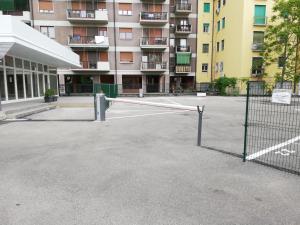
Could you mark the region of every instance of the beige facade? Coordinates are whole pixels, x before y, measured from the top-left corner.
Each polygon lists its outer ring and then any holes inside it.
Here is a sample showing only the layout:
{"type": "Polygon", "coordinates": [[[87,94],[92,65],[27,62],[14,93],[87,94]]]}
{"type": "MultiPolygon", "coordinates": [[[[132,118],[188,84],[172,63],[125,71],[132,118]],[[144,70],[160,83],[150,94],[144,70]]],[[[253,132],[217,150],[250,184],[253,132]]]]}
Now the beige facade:
{"type": "Polygon", "coordinates": [[[272,9],[274,1],[251,0],[247,1],[233,0],[229,1],[219,0],[204,0],[199,6],[199,15],[198,22],[199,26],[198,41],[198,56],[197,79],[197,83],[202,83],[204,87],[210,82],[222,76],[235,77],[239,79],[239,86],[243,92],[245,88],[245,80],[274,82],[273,76],[279,69],[277,62],[266,68],[255,69],[253,66],[255,60],[259,60],[261,49],[263,42],[258,43],[254,36],[259,34],[263,35],[266,29],[269,20],[272,15],[272,9]],[[211,28],[208,33],[202,32],[203,23],[209,23],[211,28]],[[209,44],[209,53],[203,53],[202,48],[204,43],[209,44]],[[209,63],[208,72],[202,70],[203,63],[209,63]],[[210,12],[204,12],[204,4],[210,4],[210,12]],[[265,71],[269,75],[266,77],[261,76],[265,71]],[[266,12],[262,16],[258,16],[262,11],[266,12]]]}

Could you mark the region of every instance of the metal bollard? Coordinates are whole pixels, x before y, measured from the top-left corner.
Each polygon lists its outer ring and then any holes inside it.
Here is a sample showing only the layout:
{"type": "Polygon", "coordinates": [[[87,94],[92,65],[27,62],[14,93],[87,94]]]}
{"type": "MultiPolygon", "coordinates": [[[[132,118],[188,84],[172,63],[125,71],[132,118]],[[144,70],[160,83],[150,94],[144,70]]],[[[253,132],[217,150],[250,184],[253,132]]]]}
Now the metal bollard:
{"type": "Polygon", "coordinates": [[[96,121],[105,121],[105,117],[106,105],[105,95],[102,93],[98,94],[96,94],[96,121]]]}
{"type": "Polygon", "coordinates": [[[204,108],[204,107],[203,105],[201,111],[199,106],[197,106],[199,118],[198,119],[198,133],[197,142],[197,146],[201,146],[202,132],[202,123],[204,108]]]}

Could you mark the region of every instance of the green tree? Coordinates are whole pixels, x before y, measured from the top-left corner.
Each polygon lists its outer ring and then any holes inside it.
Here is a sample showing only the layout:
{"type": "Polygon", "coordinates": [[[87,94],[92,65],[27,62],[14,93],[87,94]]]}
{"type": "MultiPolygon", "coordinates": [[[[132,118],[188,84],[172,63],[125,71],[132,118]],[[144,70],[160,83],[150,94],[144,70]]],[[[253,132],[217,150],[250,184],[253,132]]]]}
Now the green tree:
{"type": "Polygon", "coordinates": [[[284,81],[291,81],[295,84],[299,82],[300,74],[300,64],[299,60],[300,42],[300,0],[275,0],[275,4],[273,8],[274,14],[270,20],[268,26],[266,30],[263,56],[265,66],[268,66],[273,63],[277,63],[280,56],[280,62],[282,67],[280,73],[275,74],[276,81],[281,82],[282,85],[284,81]]]}

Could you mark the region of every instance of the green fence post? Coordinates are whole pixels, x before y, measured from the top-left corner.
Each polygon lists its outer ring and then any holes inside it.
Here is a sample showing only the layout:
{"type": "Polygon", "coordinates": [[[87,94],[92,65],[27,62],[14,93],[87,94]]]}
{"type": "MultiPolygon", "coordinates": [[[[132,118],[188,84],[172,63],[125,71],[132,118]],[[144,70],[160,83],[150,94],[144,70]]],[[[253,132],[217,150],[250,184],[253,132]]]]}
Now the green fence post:
{"type": "Polygon", "coordinates": [[[250,87],[249,89],[250,85],[248,81],[247,84],[247,92],[246,105],[245,122],[244,127],[245,125],[244,132],[244,145],[243,158],[243,162],[246,162],[247,152],[247,139],[248,125],[248,121],[249,105],[249,97],[250,87]]]}

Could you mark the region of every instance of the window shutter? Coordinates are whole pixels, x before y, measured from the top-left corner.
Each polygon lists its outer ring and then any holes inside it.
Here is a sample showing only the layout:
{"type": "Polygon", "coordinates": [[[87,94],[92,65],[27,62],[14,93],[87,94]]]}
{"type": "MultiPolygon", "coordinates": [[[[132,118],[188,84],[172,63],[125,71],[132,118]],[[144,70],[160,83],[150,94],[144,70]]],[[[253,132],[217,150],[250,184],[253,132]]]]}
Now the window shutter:
{"type": "Polygon", "coordinates": [[[120,61],[123,62],[133,62],[133,53],[131,52],[120,52],[120,61]]]}
{"type": "Polygon", "coordinates": [[[52,11],[53,11],[53,4],[52,0],[39,0],[39,10],[52,11]]]}
{"type": "Polygon", "coordinates": [[[132,4],[130,3],[119,3],[119,10],[126,11],[132,11],[132,4]]]}

